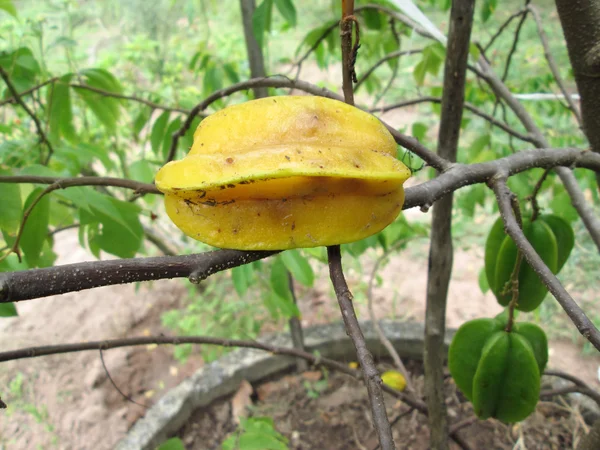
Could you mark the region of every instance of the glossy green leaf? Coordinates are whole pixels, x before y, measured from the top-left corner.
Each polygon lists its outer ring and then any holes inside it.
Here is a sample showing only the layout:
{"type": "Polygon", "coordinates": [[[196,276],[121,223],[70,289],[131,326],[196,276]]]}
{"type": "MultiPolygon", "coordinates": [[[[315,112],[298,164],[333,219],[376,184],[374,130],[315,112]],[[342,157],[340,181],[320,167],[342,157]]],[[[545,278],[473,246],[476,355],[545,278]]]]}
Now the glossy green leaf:
{"type": "MultiPolygon", "coordinates": [[[[143,228],[139,220],[139,208],[135,205],[112,198],[104,196],[105,200],[99,209],[96,201],[90,203],[90,208],[98,219],[101,225],[99,232],[92,241],[95,244],[105,252],[124,258],[129,258],[134,257],[142,245],[144,233],[143,228]],[[111,207],[107,207],[110,203],[111,207]]],[[[103,196],[99,194],[97,199],[103,196]]]]}
{"type": "Polygon", "coordinates": [[[305,286],[312,286],[314,282],[314,272],[307,259],[296,249],[292,249],[284,252],[281,254],[281,258],[286,268],[290,271],[294,278],[305,286]]]}
{"type": "MultiPolygon", "coordinates": [[[[50,196],[44,195],[31,211],[22,233],[20,242],[20,246],[23,251],[25,258],[29,267],[36,267],[39,262],[42,249],[44,242],[47,238],[48,230],[50,202],[50,196]]],[[[33,190],[25,201],[24,210],[27,210],[32,203],[40,196],[44,189],[38,188],[33,190]]]]}

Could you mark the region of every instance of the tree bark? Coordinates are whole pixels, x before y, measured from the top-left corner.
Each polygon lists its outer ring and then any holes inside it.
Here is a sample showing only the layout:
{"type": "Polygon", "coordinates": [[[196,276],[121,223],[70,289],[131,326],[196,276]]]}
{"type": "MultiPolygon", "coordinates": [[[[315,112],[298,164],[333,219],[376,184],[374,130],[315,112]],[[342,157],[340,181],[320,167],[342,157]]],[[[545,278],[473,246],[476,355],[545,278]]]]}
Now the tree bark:
{"type": "MultiPolygon", "coordinates": [[[[240,0],[245,40],[247,51],[249,66],[250,66],[251,78],[256,78],[265,77],[266,75],[262,50],[255,38],[253,31],[252,20],[253,14],[256,8],[255,0],[240,0]]],[[[253,90],[255,98],[262,98],[268,96],[268,89],[265,87],[255,87],[253,90]]]]}
{"type": "MultiPolygon", "coordinates": [[[[583,119],[584,131],[591,145],[592,151],[600,152],[600,3],[596,0],[556,0],[556,4],[564,34],[570,59],[581,100],[581,112],[583,119]]],[[[600,184],[600,174],[597,174],[597,179],[600,184]]]]}
{"type": "MultiPolygon", "coordinates": [[[[437,450],[446,450],[448,446],[448,425],[444,392],[443,369],[445,358],[444,343],[447,295],[452,269],[453,253],[451,227],[453,194],[449,194],[436,202],[433,208],[432,228],[427,288],[427,303],[426,307],[424,360],[425,374],[425,393],[429,412],[430,448],[437,450]]],[[[449,28],[447,52],[445,65],[441,120],[438,141],[438,155],[452,162],[456,160],[463,106],[467,63],[474,8],[474,0],[455,0],[452,5],[449,28]]]]}

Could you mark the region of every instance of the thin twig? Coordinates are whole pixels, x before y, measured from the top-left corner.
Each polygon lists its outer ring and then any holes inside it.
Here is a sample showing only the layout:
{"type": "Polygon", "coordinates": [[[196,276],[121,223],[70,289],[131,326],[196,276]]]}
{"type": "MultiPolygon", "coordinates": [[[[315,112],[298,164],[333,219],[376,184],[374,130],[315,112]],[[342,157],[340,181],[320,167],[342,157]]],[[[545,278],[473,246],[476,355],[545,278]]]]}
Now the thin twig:
{"type": "Polygon", "coordinates": [[[511,199],[512,193],[506,183],[505,175],[501,175],[490,181],[490,186],[494,191],[507,232],[521,251],[529,264],[556,299],[579,331],[596,349],[600,351],[600,332],[593,323],[565,289],[560,282],[540,257],[524,235],[517,222],[512,210],[511,199]]]}
{"type": "MultiPolygon", "coordinates": [[[[242,340],[219,338],[208,336],[146,336],[75,343],[32,347],[0,352],[0,362],[53,355],[95,350],[106,350],[131,346],[162,345],[180,345],[184,344],[213,345],[231,348],[249,348],[261,350],[274,354],[283,355],[302,358],[317,367],[327,367],[352,376],[357,379],[363,378],[359,370],[351,368],[346,364],[322,356],[317,353],[311,353],[294,348],[280,347],[253,340],[242,340]]],[[[425,415],[427,412],[426,407],[422,402],[392,388],[384,385],[384,390],[425,415]]]]}
{"type": "MultiPolygon", "coordinates": [[[[328,262],[331,281],[334,288],[347,334],[352,340],[367,388],[373,423],[382,450],[394,450],[395,446],[383,395],[381,376],[375,365],[374,359],[367,346],[353,306],[353,298],[346,281],[343,271],[340,245],[327,247],[328,262]]],[[[356,78],[354,67],[359,46],[359,33],[358,24],[354,16],[354,0],[342,0],[342,17],[340,21],[343,85],[344,100],[347,104],[354,105],[353,82],[356,78]],[[354,24],[356,28],[356,40],[353,46],[352,34],[354,24]]]]}
{"type": "Polygon", "coordinates": [[[373,301],[373,283],[378,270],[382,262],[393,252],[404,246],[409,239],[405,239],[397,242],[380,256],[376,261],[370,276],[367,291],[368,309],[371,321],[380,340],[387,350],[393,361],[396,367],[404,377],[406,381],[406,388],[412,395],[416,392],[414,388],[410,374],[403,363],[398,353],[389,339],[385,335],[382,330],[376,317],[373,301]]]}
{"type": "Polygon", "coordinates": [[[356,91],[376,69],[387,61],[407,55],[419,54],[422,53],[422,49],[414,49],[412,50],[400,50],[389,53],[382,58],[370,67],[359,79],[355,86],[356,91]]]}
{"type": "MultiPolygon", "coordinates": [[[[305,351],[303,328],[299,317],[293,316],[288,320],[293,347],[305,351]]],[[[288,284],[294,305],[298,305],[294,280],[292,273],[287,270],[288,284]]],[[[296,368],[299,373],[305,372],[308,369],[306,360],[301,358],[296,358],[296,368]]]]}
{"type": "MultiPolygon", "coordinates": [[[[509,134],[525,142],[534,143],[534,138],[526,134],[520,132],[502,122],[470,103],[465,102],[463,107],[467,110],[487,121],[492,125],[499,128],[509,134]]],[[[440,97],[430,96],[421,97],[370,109],[369,112],[374,113],[379,112],[383,113],[398,108],[406,107],[422,103],[432,103],[441,104],[442,100],[440,97]]]]}
{"type": "MultiPolygon", "coordinates": [[[[39,84],[17,94],[20,98],[29,95],[42,88],[49,84],[56,82],[60,78],[56,77],[53,77],[39,84]]],[[[0,107],[6,104],[12,104],[17,103],[14,97],[10,97],[6,99],[1,101],[0,102],[0,107]]]]}
{"type": "Polygon", "coordinates": [[[510,24],[514,19],[523,15],[526,11],[525,7],[509,16],[505,22],[500,26],[491,38],[487,45],[484,47],[482,47],[483,52],[487,52],[492,45],[495,41],[510,24]]]}
{"type": "Polygon", "coordinates": [[[183,113],[184,114],[189,114],[190,110],[185,108],[175,107],[171,107],[152,102],[136,96],[120,94],[115,92],[108,91],[84,84],[69,83],[69,86],[75,89],[81,89],[91,91],[99,94],[103,96],[112,98],[132,101],[143,104],[152,108],[166,111],[183,113]]]}
{"type": "MultiPolygon", "coordinates": [[[[503,290],[502,294],[504,294],[507,290],[511,292],[512,296],[508,306],[508,319],[505,331],[507,332],[511,332],[513,327],[515,309],[518,303],[519,295],[519,276],[523,258],[523,254],[521,250],[517,248],[517,256],[515,264],[509,280],[503,290]]],[[[522,231],[523,226],[521,213],[518,199],[515,194],[511,198],[511,206],[519,227],[522,231]]]]}
{"type": "Polygon", "coordinates": [[[395,447],[383,397],[381,376],[375,365],[373,357],[366,345],[365,339],[360,327],[353,305],[353,297],[348,287],[343,273],[340,250],[340,246],[327,247],[330,276],[340,308],[347,333],[350,337],[355,347],[358,361],[363,372],[365,383],[367,387],[374,428],[376,429],[381,448],[385,450],[393,450],[395,447]]]}
{"type": "MultiPolygon", "coordinates": [[[[93,185],[100,186],[104,186],[120,184],[123,187],[131,188],[135,186],[137,191],[151,192],[156,193],[156,189],[153,185],[149,185],[131,180],[104,177],[73,177],[75,178],[56,179],[35,198],[24,212],[16,237],[9,251],[0,257],[0,261],[4,260],[13,251],[21,262],[21,257],[19,247],[20,241],[28,219],[35,206],[48,194],[56,190],[76,186],[88,186],[93,185]]],[[[53,178],[51,177],[20,176],[7,176],[2,178],[0,182],[41,183],[53,178]]]]}
{"type": "Polygon", "coordinates": [[[505,82],[508,76],[509,71],[511,62],[512,62],[512,58],[516,51],[518,46],[520,33],[527,17],[527,10],[522,15],[516,28],[513,41],[507,57],[503,74],[501,78],[502,81],[505,82]]]}
{"type": "Polygon", "coordinates": [[[539,214],[540,210],[539,205],[537,201],[537,196],[544,182],[552,169],[546,169],[534,187],[532,194],[527,198],[531,201],[532,209],[532,215],[531,220],[532,222],[536,220],[539,214]]]}
{"type": "Polygon", "coordinates": [[[113,379],[105,363],[103,353],[103,349],[99,347],[100,360],[106,375],[108,379],[117,392],[126,400],[132,403],[147,409],[150,408],[146,405],[136,401],[131,397],[127,395],[121,390],[113,379]]]}
{"type": "Polygon", "coordinates": [[[44,161],[44,165],[47,165],[54,151],[53,147],[48,138],[38,117],[36,116],[22,99],[13,84],[7,72],[0,65],[0,76],[4,81],[12,95],[15,102],[19,104],[34,122],[39,136],[40,142],[46,145],[48,149],[48,153],[44,161]]]}

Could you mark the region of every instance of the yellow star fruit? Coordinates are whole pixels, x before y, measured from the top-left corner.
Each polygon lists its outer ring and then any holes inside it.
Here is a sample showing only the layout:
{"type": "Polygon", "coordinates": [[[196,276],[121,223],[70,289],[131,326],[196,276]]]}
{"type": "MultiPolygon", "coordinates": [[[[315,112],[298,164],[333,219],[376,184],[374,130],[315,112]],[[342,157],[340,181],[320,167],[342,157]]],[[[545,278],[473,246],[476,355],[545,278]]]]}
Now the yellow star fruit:
{"type": "Polygon", "coordinates": [[[188,155],[181,160],[170,162],[160,169],[155,180],[157,188],[165,194],[166,211],[170,218],[186,235],[216,247],[245,250],[279,250],[340,244],[356,241],[381,231],[396,218],[402,207],[404,199],[403,183],[410,175],[409,169],[396,158],[396,144],[390,133],[377,118],[350,105],[328,98],[304,96],[283,96],[259,99],[225,108],[203,120],[195,131],[193,145],[188,155]]]}

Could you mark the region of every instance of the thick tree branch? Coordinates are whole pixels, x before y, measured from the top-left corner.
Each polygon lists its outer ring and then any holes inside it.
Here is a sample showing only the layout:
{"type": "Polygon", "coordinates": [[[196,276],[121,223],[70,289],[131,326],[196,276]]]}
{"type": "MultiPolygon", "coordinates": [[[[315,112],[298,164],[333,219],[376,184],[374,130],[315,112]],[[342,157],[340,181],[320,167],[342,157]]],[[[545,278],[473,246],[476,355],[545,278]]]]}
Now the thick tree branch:
{"type": "MultiPolygon", "coordinates": [[[[429,413],[430,445],[432,449],[443,450],[448,449],[448,425],[443,369],[446,356],[444,345],[447,297],[453,263],[452,226],[452,215],[453,193],[449,193],[438,201],[433,208],[432,227],[428,267],[425,321],[424,354],[425,384],[425,392],[429,413]]],[[[450,17],[447,50],[445,63],[441,118],[438,139],[438,155],[452,162],[456,161],[462,116],[467,65],[474,10],[474,0],[454,0],[452,4],[450,17]]]]}
{"type": "MultiPolygon", "coordinates": [[[[0,275],[0,302],[27,300],[108,285],[189,276],[196,266],[209,267],[206,271],[206,276],[244,263],[237,261],[242,255],[251,255],[248,261],[263,258],[269,254],[257,254],[253,252],[237,252],[229,250],[223,250],[191,256],[178,256],[171,259],[142,258],[89,262],[16,272],[5,272],[0,275]],[[215,260],[214,253],[220,253],[215,260]],[[65,277],[65,282],[57,282],[65,277]]],[[[513,175],[535,167],[542,168],[550,168],[558,166],[579,167],[600,171],[600,155],[588,151],[566,148],[568,149],[543,149],[520,152],[498,160],[470,165],[457,164],[436,178],[406,189],[404,209],[419,207],[425,209],[447,194],[468,185],[486,182],[499,173],[513,175]]],[[[111,185],[133,189],[143,189],[148,192],[155,189],[153,185],[118,179],[105,179],[99,184],[111,185]],[[114,180],[113,185],[104,180],[114,180]]],[[[25,182],[51,184],[61,179],[50,177],[0,177],[0,182],[25,182]]],[[[90,184],[95,185],[95,177],[90,177],[90,184]]],[[[80,180],[85,177],[79,178],[63,180],[80,180]]]]}
{"type": "Polygon", "coordinates": [[[53,147],[48,138],[38,117],[36,116],[22,99],[11,81],[7,72],[0,65],[0,76],[4,81],[13,97],[14,101],[20,105],[31,119],[33,120],[41,143],[46,145],[48,149],[48,153],[44,161],[45,166],[50,159],[53,153],[53,147]]]}
{"type": "Polygon", "coordinates": [[[556,0],[557,9],[562,26],[575,79],[581,99],[581,110],[585,133],[591,145],[593,151],[600,152],[600,29],[598,25],[600,21],[600,3],[595,0],[556,0]]]}
{"type": "MultiPolygon", "coordinates": [[[[498,98],[502,98],[519,119],[534,140],[533,144],[540,148],[550,148],[549,144],[532,118],[520,102],[515,98],[507,87],[497,76],[483,57],[479,59],[480,70],[474,67],[469,68],[487,82],[498,98]]],[[[596,246],[600,252],[600,220],[588,204],[579,185],[572,171],[565,167],[558,167],[556,171],[570,196],[572,204],[577,211],[596,246]]],[[[582,111],[585,120],[585,114],[582,103],[582,111]]]]}
{"type": "Polygon", "coordinates": [[[514,195],[506,185],[506,175],[502,174],[496,177],[489,183],[496,196],[506,231],[510,236],[529,264],[559,303],[579,331],[596,349],[600,351],[600,332],[566,290],[540,257],[524,235],[514,215],[511,204],[511,199],[514,195]]]}
{"type": "Polygon", "coordinates": [[[21,271],[0,273],[0,303],[32,299],[103,286],[171,278],[188,277],[192,283],[198,283],[215,273],[273,255],[277,252],[222,250],[218,250],[192,255],[137,258],[87,262],[21,271]]]}

